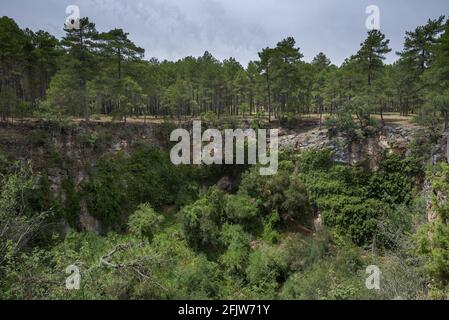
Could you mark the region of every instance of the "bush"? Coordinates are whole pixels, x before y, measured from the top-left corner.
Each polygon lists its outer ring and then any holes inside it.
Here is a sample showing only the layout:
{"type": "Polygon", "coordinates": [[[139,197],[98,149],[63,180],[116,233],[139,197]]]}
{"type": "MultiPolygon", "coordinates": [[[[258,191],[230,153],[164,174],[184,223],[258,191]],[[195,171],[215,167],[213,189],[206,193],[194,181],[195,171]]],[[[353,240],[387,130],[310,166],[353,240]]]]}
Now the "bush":
{"type": "Polygon", "coordinates": [[[15,255],[25,248],[30,241],[34,239],[42,227],[44,222],[47,217],[47,213],[34,212],[30,209],[29,202],[30,196],[33,192],[33,188],[37,185],[38,177],[32,174],[31,167],[27,166],[20,166],[17,171],[5,176],[1,177],[0,182],[0,274],[2,265],[7,258],[15,255]]]}
{"type": "Polygon", "coordinates": [[[316,264],[313,269],[305,273],[297,273],[288,278],[281,291],[281,298],[287,300],[353,300],[361,297],[362,284],[363,282],[358,278],[346,273],[335,272],[332,265],[326,263],[316,264]]]}
{"type": "Polygon", "coordinates": [[[264,291],[268,295],[272,294],[271,300],[274,298],[275,292],[279,285],[277,280],[281,275],[282,271],[281,258],[280,253],[277,248],[265,245],[262,245],[250,254],[248,267],[246,269],[246,276],[249,284],[264,291]]]}
{"type": "Polygon", "coordinates": [[[95,146],[98,140],[98,134],[95,132],[91,132],[93,133],[82,133],[78,134],[78,139],[81,145],[88,148],[91,148],[95,146]]]}
{"type": "Polygon", "coordinates": [[[432,210],[437,214],[435,220],[422,226],[416,236],[417,244],[417,253],[425,259],[426,268],[431,277],[433,287],[431,293],[437,296],[445,296],[449,290],[449,205],[446,200],[442,201],[441,199],[446,198],[449,194],[449,165],[445,163],[440,163],[428,172],[428,176],[432,184],[434,190],[432,210]]]}
{"type": "Polygon", "coordinates": [[[386,155],[381,161],[379,170],[374,172],[371,176],[367,185],[368,187],[368,196],[381,200],[390,204],[408,204],[412,198],[412,192],[416,183],[416,181],[411,174],[411,169],[406,160],[401,160],[399,156],[395,155],[386,155]]]}
{"type": "Polygon", "coordinates": [[[236,129],[239,127],[239,123],[240,119],[238,117],[232,116],[223,116],[219,119],[218,124],[219,128],[223,129],[236,129]]]}
{"type": "Polygon", "coordinates": [[[132,210],[132,204],[129,198],[126,189],[126,160],[123,154],[120,153],[109,159],[105,158],[101,159],[97,162],[97,171],[91,177],[90,181],[86,182],[82,185],[82,194],[86,199],[89,212],[107,226],[111,226],[118,225],[122,220],[123,214],[132,210]]]}
{"type": "Polygon", "coordinates": [[[370,131],[370,127],[376,126],[376,121],[371,118],[372,108],[369,102],[369,97],[365,96],[355,96],[341,107],[337,110],[336,114],[329,119],[325,123],[328,128],[337,130],[346,134],[349,139],[360,139],[373,133],[370,131]]]}
{"type": "Polygon", "coordinates": [[[243,230],[243,228],[239,225],[233,225],[225,224],[222,230],[220,239],[227,248],[223,255],[220,256],[219,260],[221,265],[223,265],[227,273],[233,275],[243,275],[247,265],[250,252],[250,244],[251,236],[243,230]]]}
{"type": "Polygon", "coordinates": [[[378,246],[383,239],[379,238],[378,224],[380,220],[388,225],[395,207],[399,205],[408,205],[412,198],[415,181],[412,175],[407,161],[395,155],[388,155],[383,158],[378,171],[370,171],[363,167],[355,167],[333,164],[330,159],[331,153],[327,150],[322,151],[312,151],[302,154],[299,161],[299,165],[301,169],[300,177],[306,187],[308,196],[312,204],[321,212],[325,225],[338,231],[341,235],[346,236],[359,245],[365,245],[372,244],[374,240],[378,246]]]}
{"type": "Polygon", "coordinates": [[[283,256],[284,262],[287,268],[290,273],[302,272],[311,268],[317,262],[327,257],[333,253],[333,242],[330,234],[326,231],[322,231],[312,238],[303,239],[298,236],[288,238],[285,242],[285,253],[283,256]]]}
{"type": "Polygon", "coordinates": [[[375,241],[375,237],[377,229],[377,219],[388,212],[388,207],[381,201],[373,199],[365,199],[354,196],[337,195],[319,200],[318,205],[322,213],[324,223],[328,226],[336,229],[341,234],[349,237],[355,243],[359,245],[369,244],[375,241]]]}
{"type": "Polygon", "coordinates": [[[208,261],[206,257],[201,255],[194,260],[194,261],[183,268],[175,275],[177,285],[180,291],[186,293],[184,299],[214,299],[218,298],[221,281],[221,273],[216,263],[208,261]]]}
{"type": "Polygon", "coordinates": [[[189,181],[183,177],[187,176],[184,169],[173,165],[167,155],[156,149],[145,146],[138,146],[131,151],[130,156],[126,156],[123,152],[101,158],[96,165],[96,171],[91,172],[91,179],[83,185],[82,192],[87,201],[88,208],[90,213],[108,226],[116,227],[131,213],[135,210],[139,204],[148,203],[158,211],[165,206],[174,204],[181,198],[177,195],[185,192],[186,186],[189,181]]]}
{"type": "Polygon", "coordinates": [[[9,170],[11,166],[12,163],[8,160],[7,156],[0,152],[0,173],[2,174],[6,174],[9,170]]]}
{"type": "Polygon", "coordinates": [[[315,171],[326,171],[330,169],[334,164],[332,160],[332,151],[329,149],[323,149],[319,150],[313,149],[301,153],[299,161],[299,172],[304,173],[302,174],[312,173],[315,171]]]}
{"type": "Polygon", "coordinates": [[[203,248],[217,248],[220,244],[219,237],[220,239],[221,223],[224,221],[223,216],[223,210],[220,203],[223,201],[223,195],[217,188],[211,188],[206,196],[198,200],[193,204],[183,208],[181,212],[182,222],[182,227],[186,238],[193,247],[198,249],[203,248]]]}
{"type": "Polygon", "coordinates": [[[260,112],[257,112],[255,116],[253,118],[251,122],[251,128],[255,130],[265,127],[264,114],[260,112]]]}
{"type": "Polygon", "coordinates": [[[286,127],[290,129],[293,129],[298,123],[298,121],[294,113],[292,112],[287,112],[281,119],[281,124],[286,127]]]}
{"type": "Polygon", "coordinates": [[[256,201],[248,196],[246,195],[227,195],[225,198],[225,204],[224,209],[226,216],[229,220],[237,223],[242,222],[249,222],[258,215],[258,211],[256,205],[256,201]]]}
{"type": "Polygon", "coordinates": [[[78,227],[78,221],[80,210],[80,198],[78,193],[75,188],[75,184],[73,179],[67,179],[62,182],[62,189],[64,190],[65,198],[64,208],[65,218],[69,225],[73,227],[78,227]]]}
{"type": "Polygon", "coordinates": [[[261,176],[256,166],[243,175],[242,182],[239,190],[239,194],[246,195],[256,200],[256,203],[263,216],[268,216],[275,210],[281,215],[289,215],[298,221],[306,224],[310,223],[311,213],[306,191],[304,186],[297,175],[293,173],[294,169],[294,164],[290,161],[282,161],[279,170],[277,174],[269,177],[261,176]]]}
{"type": "Polygon", "coordinates": [[[276,244],[278,241],[280,237],[280,233],[276,230],[276,225],[279,223],[280,219],[279,215],[275,210],[268,218],[264,223],[263,230],[262,239],[268,243],[271,244],[276,244]]]}
{"type": "Polygon", "coordinates": [[[147,203],[139,206],[137,210],[129,217],[128,226],[131,233],[139,237],[145,237],[151,239],[153,238],[155,234],[159,231],[164,218],[162,215],[157,214],[153,208],[147,203]]]}
{"type": "Polygon", "coordinates": [[[281,291],[281,298],[285,299],[316,300],[322,300],[326,299],[335,300],[362,299],[367,297],[367,290],[365,287],[365,276],[364,269],[368,263],[362,260],[362,252],[349,242],[345,241],[337,245],[328,232],[321,232],[316,239],[310,239],[305,242],[291,242],[285,256],[294,263],[290,262],[290,269],[292,273],[285,283],[281,291]]]}
{"type": "Polygon", "coordinates": [[[407,160],[409,163],[411,169],[411,173],[415,176],[422,178],[425,174],[426,165],[430,164],[432,151],[433,146],[437,143],[439,136],[437,138],[433,137],[430,130],[421,129],[417,129],[413,134],[413,138],[408,148],[407,160]]]}
{"type": "Polygon", "coordinates": [[[204,127],[211,128],[216,128],[217,126],[217,117],[215,112],[211,111],[207,111],[207,112],[201,114],[201,118],[202,124],[204,127]]]}

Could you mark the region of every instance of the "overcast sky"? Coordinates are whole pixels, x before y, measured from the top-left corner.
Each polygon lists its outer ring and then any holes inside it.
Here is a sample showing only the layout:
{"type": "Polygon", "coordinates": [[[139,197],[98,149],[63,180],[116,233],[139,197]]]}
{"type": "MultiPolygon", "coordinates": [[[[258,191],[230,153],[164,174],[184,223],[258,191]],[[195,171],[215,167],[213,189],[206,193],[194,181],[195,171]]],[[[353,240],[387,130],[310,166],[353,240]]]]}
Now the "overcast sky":
{"type": "Polygon", "coordinates": [[[320,51],[326,53],[335,64],[340,64],[344,59],[357,51],[367,32],[365,25],[367,15],[364,11],[368,5],[377,5],[380,9],[380,17],[381,29],[391,41],[392,52],[387,59],[389,63],[396,59],[395,51],[401,50],[405,31],[412,30],[418,25],[424,24],[428,18],[435,18],[442,14],[449,15],[449,0],[443,0],[256,0],[67,0],[0,0],[0,16],[6,15],[15,19],[22,28],[28,27],[34,30],[43,29],[59,37],[63,35],[62,27],[66,18],[65,8],[69,5],[78,5],[82,16],[87,16],[95,23],[99,31],[106,31],[113,28],[121,28],[130,33],[130,38],[146,50],[146,58],[154,57],[172,60],[191,55],[198,56],[207,50],[220,60],[233,56],[245,66],[249,60],[257,59],[257,53],[262,48],[275,45],[278,41],[288,36],[293,36],[308,62],[320,51]]]}

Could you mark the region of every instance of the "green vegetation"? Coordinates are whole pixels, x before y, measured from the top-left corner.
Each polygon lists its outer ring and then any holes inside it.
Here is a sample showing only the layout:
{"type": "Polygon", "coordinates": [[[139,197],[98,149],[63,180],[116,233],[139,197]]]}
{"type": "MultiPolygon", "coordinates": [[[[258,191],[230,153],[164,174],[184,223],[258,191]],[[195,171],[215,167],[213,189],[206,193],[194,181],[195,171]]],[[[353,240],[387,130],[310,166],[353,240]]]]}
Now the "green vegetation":
{"type": "MultiPolygon", "coordinates": [[[[25,143],[40,164],[24,162],[29,156],[12,159],[0,152],[0,299],[398,299],[449,299],[449,165],[430,161],[432,150],[449,125],[449,21],[444,16],[406,33],[404,50],[395,64],[384,65],[385,55],[391,51],[388,38],[379,31],[370,31],[359,50],[338,68],[321,52],[308,64],[291,36],[259,52],[259,60],[250,62],[245,68],[233,58],[219,61],[206,51],[200,58],[188,57],[175,62],[143,59],[143,49],[134,44],[121,28],[101,33],[87,17],[80,20],[81,30],[66,30],[61,41],[44,31],[21,30],[13,20],[3,16],[0,21],[0,116],[4,131],[22,121],[34,127],[26,132],[25,143]],[[275,126],[274,119],[284,128],[296,129],[307,116],[319,115],[319,124],[328,126],[330,134],[342,134],[351,144],[375,137],[387,111],[414,116],[420,127],[404,155],[379,154],[378,168],[370,167],[370,160],[352,165],[335,162],[332,149],[281,152],[278,174],[261,177],[258,166],[174,166],[168,157],[169,133],[183,121],[200,117],[204,127],[235,128],[243,124],[253,128],[275,126]],[[128,123],[137,118],[155,121],[149,126],[139,124],[139,128],[148,129],[158,121],[155,146],[133,140],[133,126],[128,123]],[[381,290],[366,289],[366,267],[374,264],[382,270],[381,290]],[[80,290],[68,290],[65,285],[70,265],[81,272],[80,290]],[[61,146],[53,142],[55,130],[73,133],[61,146]],[[115,138],[131,141],[124,150],[109,152],[115,138]],[[121,120],[115,132],[104,124],[104,119],[121,120]],[[219,189],[219,179],[232,179],[232,187],[219,189]],[[73,147],[74,139],[78,148],[73,157],[63,149],[73,147]],[[84,118],[84,123],[67,125],[75,118],[84,118]],[[55,168],[63,173],[50,175],[55,168]]],[[[2,135],[0,142],[14,144],[2,135]]]]}
{"type": "Polygon", "coordinates": [[[449,263],[448,248],[449,250],[449,231],[448,227],[449,209],[446,199],[449,189],[449,182],[448,177],[449,167],[446,163],[442,163],[437,166],[433,167],[429,173],[430,178],[434,187],[435,193],[433,200],[433,206],[436,216],[434,221],[422,226],[417,235],[417,252],[425,257],[425,267],[431,276],[432,281],[431,286],[431,296],[436,298],[443,299],[447,298],[449,287],[448,279],[449,263]]]}
{"type": "MultiPolygon", "coordinates": [[[[447,129],[449,116],[447,69],[449,44],[449,21],[442,16],[406,33],[403,51],[398,52],[399,60],[391,65],[384,65],[385,56],[391,51],[387,37],[378,30],[369,31],[359,50],[338,67],[332,64],[324,53],[319,53],[310,63],[303,60],[303,55],[292,37],[281,40],[273,47],[267,47],[259,52],[259,60],[251,62],[245,67],[233,58],[219,61],[206,51],[201,57],[187,57],[178,61],[143,60],[144,50],[130,40],[129,34],[120,28],[101,33],[89,18],[80,18],[80,30],[66,29],[64,37],[60,40],[44,31],[23,30],[10,18],[2,17],[0,21],[0,52],[1,56],[0,109],[2,121],[32,117],[40,117],[53,121],[64,122],[71,117],[94,118],[99,119],[103,116],[126,122],[128,118],[168,117],[199,116],[211,127],[220,119],[239,115],[244,118],[266,118],[270,121],[275,118],[286,127],[294,127],[304,115],[319,114],[320,125],[324,123],[324,114],[329,114],[327,123],[355,137],[365,135],[376,123],[371,115],[378,114],[383,125],[385,112],[398,112],[402,115],[416,114],[417,120],[435,129],[442,118],[447,129]]],[[[223,121],[231,128],[233,121],[223,121]]],[[[93,143],[89,137],[86,142],[93,143]]]]}
{"type": "MultiPolygon", "coordinates": [[[[1,298],[13,299],[219,299],[394,299],[399,294],[403,298],[446,297],[447,247],[445,203],[437,206],[439,219],[429,224],[422,224],[415,237],[416,223],[426,214],[416,189],[417,176],[406,174],[412,159],[386,155],[377,171],[373,171],[363,166],[343,166],[332,161],[332,152],[325,150],[282,154],[278,176],[264,177],[257,174],[257,167],[247,169],[236,193],[227,193],[214,186],[208,187],[207,168],[192,169],[172,166],[162,152],[138,145],[127,157],[121,154],[99,161],[97,170],[91,173],[91,180],[76,191],[70,179],[63,184],[68,196],[64,204],[66,215],[62,219],[73,223],[79,199],[87,199],[89,212],[110,230],[102,235],[74,230],[62,237],[56,228],[40,229],[40,225],[52,219],[59,209],[55,205],[43,216],[37,197],[48,197],[48,191],[23,195],[24,201],[33,201],[34,211],[10,215],[22,211],[17,195],[33,187],[37,181],[24,171],[11,172],[4,176],[1,205],[6,216],[17,217],[13,225],[23,229],[31,224],[29,240],[15,247],[17,231],[6,232],[0,271],[1,298]],[[369,290],[365,287],[366,267],[373,264],[382,268],[382,290],[369,290]],[[66,268],[75,264],[82,273],[80,290],[65,290],[66,268]],[[313,220],[318,214],[322,215],[324,226],[312,236],[313,220]],[[176,211],[164,212],[165,207],[176,203],[180,197],[186,199],[176,211]],[[176,194],[196,190],[196,196],[176,194]],[[33,284],[28,283],[32,273],[33,284]]],[[[445,165],[440,165],[427,173],[436,191],[444,193],[449,190],[445,165]]]]}

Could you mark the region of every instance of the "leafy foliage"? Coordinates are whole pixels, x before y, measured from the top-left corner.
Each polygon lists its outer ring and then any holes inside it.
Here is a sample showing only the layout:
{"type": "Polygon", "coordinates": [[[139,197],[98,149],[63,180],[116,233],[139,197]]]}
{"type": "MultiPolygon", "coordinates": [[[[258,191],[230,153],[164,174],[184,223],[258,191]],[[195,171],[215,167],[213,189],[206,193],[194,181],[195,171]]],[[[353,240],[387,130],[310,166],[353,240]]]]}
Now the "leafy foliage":
{"type": "Polygon", "coordinates": [[[143,204],[138,207],[135,213],[130,216],[128,221],[129,231],[133,234],[137,236],[146,237],[151,239],[158,232],[163,221],[163,216],[157,214],[152,207],[148,204],[143,204]]]}
{"type": "MultiPolygon", "coordinates": [[[[281,154],[278,175],[260,176],[258,167],[174,167],[163,150],[135,144],[126,152],[103,154],[104,141],[111,139],[107,132],[79,133],[76,138],[84,148],[103,155],[86,170],[89,176],[79,186],[70,172],[61,183],[63,198],[52,192],[52,181],[44,169],[40,177],[24,164],[13,163],[0,154],[0,299],[343,299],[448,298],[449,268],[449,166],[445,164],[430,165],[428,157],[443,130],[449,129],[449,22],[442,16],[406,33],[404,48],[395,64],[387,65],[383,62],[390,51],[388,38],[378,30],[369,31],[359,50],[337,67],[321,52],[308,64],[292,36],[260,51],[257,59],[244,67],[232,57],[219,62],[207,51],[201,56],[172,61],[144,60],[144,50],[130,40],[129,34],[120,28],[100,33],[88,18],[80,19],[80,29],[66,29],[61,41],[44,31],[23,30],[9,17],[0,17],[0,116],[2,122],[38,117],[57,124],[59,130],[69,130],[68,123],[79,116],[88,122],[93,114],[101,123],[105,116],[126,122],[132,117],[163,123],[157,125],[156,138],[163,149],[170,147],[169,134],[184,117],[200,118],[206,127],[235,128],[242,124],[254,128],[271,127],[273,119],[293,130],[306,116],[319,117],[320,129],[324,118],[332,133],[343,133],[352,141],[373,135],[377,127],[385,124],[384,112],[397,112],[404,116],[415,115],[417,124],[428,127],[417,132],[406,158],[385,154],[378,169],[371,170],[362,164],[352,166],[335,163],[330,149],[281,154]],[[375,292],[367,290],[364,284],[366,265],[378,265],[382,271],[382,289],[375,292]],[[80,211],[86,211],[100,222],[105,231],[98,235],[80,230],[80,211]],[[74,265],[81,270],[81,290],[65,290],[66,268],[74,265]],[[213,185],[225,175],[241,178],[240,187],[226,194],[213,185]],[[431,203],[417,193],[425,179],[432,190],[431,203]]],[[[48,150],[43,157],[48,169],[62,167],[67,159],[52,143],[51,136],[41,129],[29,130],[28,148],[48,150]]],[[[132,135],[128,125],[123,125],[122,135],[132,135]]]]}

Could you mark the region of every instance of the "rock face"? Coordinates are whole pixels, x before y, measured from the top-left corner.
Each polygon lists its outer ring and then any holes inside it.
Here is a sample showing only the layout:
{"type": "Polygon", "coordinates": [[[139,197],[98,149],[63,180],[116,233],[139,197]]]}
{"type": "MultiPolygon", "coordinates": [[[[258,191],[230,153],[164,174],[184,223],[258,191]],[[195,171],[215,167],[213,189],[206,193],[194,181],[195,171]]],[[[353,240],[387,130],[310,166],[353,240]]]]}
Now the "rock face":
{"type": "Polygon", "coordinates": [[[222,178],[218,181],[217,186],[218,188],[223,191],[229,191],[231,190],[233,185],[232,180],[228,177],[227,176],[222,178]]]}
{"type": "MultiPolygon", "coordinates": [[[[89,180],[89,172],[96,172],[95,163],[100,156],[107,153],[127,152],[133,143],[142,143],[160,146],[161,142],[159,137],[160,129],[157,124],[142,125],[105,123],[80,124],[73,128],[62,128],[52,127],[45,123],[24,123],[11,126],[0,126],[0,150],[10,158],[17,159],[23,162],[32,161],[35,171],[45,172],[48,176],[52,193],[64,202],[66,196],[62,187],[62,183],[69,178],[73,180],[75,189],[79,188],[82,182],[89,180]],[[101,150],[97,149],[100,144],[101,150]]],[[[404,155],[413,136],[414,126],[402,127],[386,127],[380,130],[374,135],[361,141],[350,141],[342,134],[331,135],[327,129],[316,128],[301,132],[280,128],[279,148],[302,150],[328,148],[334,151],[334,160],[346,164],[352,164],[369,159],[370,167],[375,168],[384,152],[391,152],[404,155]]],[[[84,229],[98,232],[102,231],[100,223],[89,214],[85,204],[81,203],[80,223],[84,229]]],[[[435,161],[440,161],[446,157],[447,152],[448,136],[445,136],[432,153],[435,161]]],[[[228,177],[224,177],[216,184],[220,189],[228,191],[237,186],[237,182],[232,180],[228,177]]],[[[316,220],[316,228],[320,228],[320,221],[316,220]]]]}
{"type": "MultiPolygon", "coordinates": [[[[68,179],[73,179],[75,190],[79,190],[81,183],[89,180],[89,172],[96,172],[95,163],[103,154],[122,152],[126,153],[133,143],[144,143],[159,147],[157,136],[159,131],[158,124],[150,124],[146,125],[138,124],[104,123],[81,123],[75,126],[70,126],[62,128],[45,122],[30,122],[28,123],[15,123],[14,125],[0,124],[0,149],[1,153],[11,159],[16,159],[24,163],[31,162],[34,171],[43,173],[47,176],[51,193],[63,203],[66,199],[66,195],[62,185],[68,179]]],[[[80,202],[79,222],[82,229],[100,233],[102,229],[101,223],[89,214],[85,203],[80,202]]]]}
{"type": "Polygon", "coordinates": [[[432,152],[432,160],[433,164],[435,164],[442,161],[446,161],[449,162],[449,132],[445,132],[441,138],[439,139],[438,144],[433,147],[432,152]]]}
{"type": "Polygon", "coordinates": [[[424,182],[422,193],[423,198],[425,199],[426,205],[427,221],[430,222],[434,221],[437,217],[437,213],[434,208],[433,196],[434,194],[433,188],[431,183],[427,178],[424,182]]]}
{"type": "Polygon", "coordinates": [[[346,164],[354,164],[368,159],[371,168],[375,169],[384,153],[406,154],[407,146],[412,141],[413,132],[417,127],[409,126],[405,128],[391,127],[387,126],[379,130],[374,136],[362,140],[350,141],[341,133],[332,136],[327,129],[316,129],[301,133],[290,132],[284,132],[284,135],[280,136],[279,141],[280,148],[288,149],[301,150],[329,148],[334,151],[334,160],[346,164]]]}
{"type": "MultiPolygon", "coordinates": [[[[409,126],[403,127],[393,127],[387,126],[378,131],[374,136],[356,141],[348,141],[347,138],[340,134],[332,136],[325,128],[321,130],[317,129],[302,133],[288,132],[282,132],[283,134],[279,139],[280,148],[289,149],[302,150],[328,148],[334,151],[334,161],[340,162],[346,164],[355,164],[361,161],[369,160],[370,169],[377,169],[380,161],[384,153],[394,153],[400,155],[406,155],[408,151],[408,147],[413,138],[413,133],[419,127],[409,126]]],[[[430,222],[434,221],[438,215],[435,208],[435,204],[441,205],[447,201],[446,196],[434,189],[430,181],[426,179],[423,184],[422,195],[426,203],[427,220],[430,222]]],[[[446,132],[432,149],[429,158],[435,164],[442,161],[449,162],[449,132],[446,132]]],[[[322,223],[320,215],[314,222],[315,230],[319,230],[322,223]]]]}
{"type": "MultiPolygon", "coordinates": [[[[426,179],[423,186],[422,195],[426,202],[427,222],[433,222],[438,218],[438,214],[435,206],[440,207],[444,205],[448,201],[447,196],[440,191],[434,189],[430,180],[431,179],[426,179]]],[[[449,163],[449,133],[446,131],[438,142],[438,144],[433,147],[431,157],[434,165],[440,162],[445,162],[449,163]]]]}
{"type": "Polygon", "coordinates": [[[92,232],[101,233],[103,230],[101,223],[94,217],[88,212],[87,207],[84,201],[81,201],[80,206],[81,211],[80,213],[79,220],[81,228],[84,230],[92,232]]]}
{"type": "Polygon", "coordinates": [[[314,227],[314,231],[317,232],[321,231],[323,227],[323,221],[322,216],[320,213],[318,216],[313,222],[314,227]]]}

